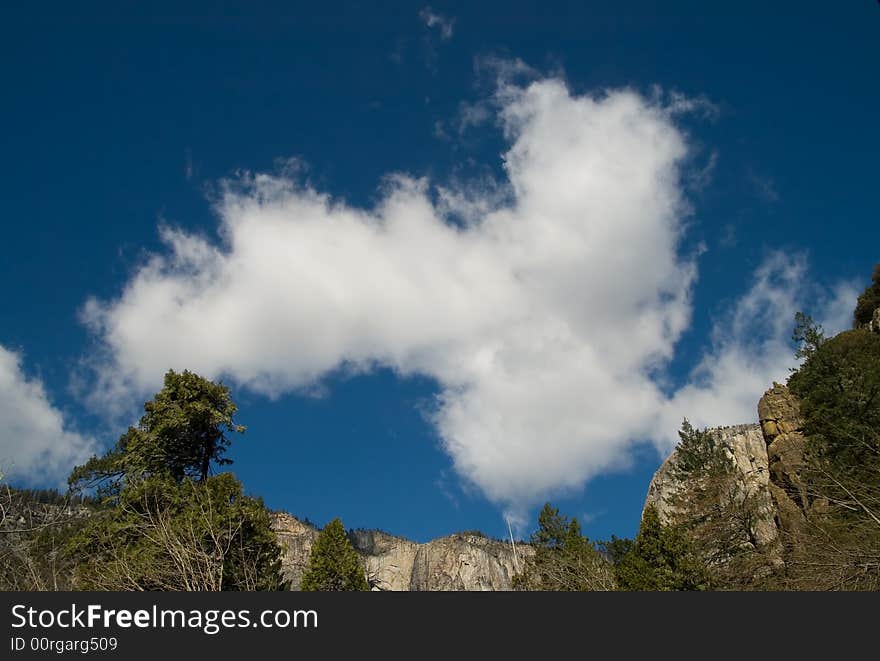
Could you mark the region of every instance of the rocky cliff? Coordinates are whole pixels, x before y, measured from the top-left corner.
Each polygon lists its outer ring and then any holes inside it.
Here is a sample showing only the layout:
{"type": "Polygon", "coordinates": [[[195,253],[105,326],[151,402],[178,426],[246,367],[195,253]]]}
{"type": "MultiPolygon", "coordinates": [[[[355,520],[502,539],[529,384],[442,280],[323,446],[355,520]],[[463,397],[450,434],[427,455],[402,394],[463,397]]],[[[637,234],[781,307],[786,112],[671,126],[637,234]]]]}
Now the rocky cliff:
{"type": "MultiPolygon", "coordinates": [[[[742,544],[765,554],[774,565],[781,563],[782,543],[801,529],[808,513],[827,504],[823,499],[809,499],[801,480],[806,440],[798,400],[785,385],[775,383],[763,395],[757,404],[758,424],[747,424],[711,430],[722,445],[733,466],[736,485],[732,497],[744,501],[748,498],[750,531],[743,533],[742,544]]],[[[655,473],[649,487],[645,506],[654,505],[664,523],[675,521],[682,513],[673,504],[675,495],[685,488],[674,471],[678,456],[674,451],[655,473]]]]}
{"type": "MultiPolygon", "coordinates": [[[[421,544],[377,530],[356,530],[348,533],[352,544],[364,560],[368,579],[372,590],[410,591],[502,591],[511,589],[512,579],[526,556],[533,551],[526,545],[517,545],[515,559],[513,547],[508,543],[470,534],[456,534],[421,544]]],[[[317,529],[288,514],[280,513],[275,515],[273,524],[283,548],[282,567],[286,579],[290,581],[293,589],[298,589],[313,544],[319,533],[317,529]]]]}
{"type": "Polygon", "coordinates": [[[877,308],[874,312],[871,320],[864,327],[871,331],[876,333],[880,333],[880,308],[877,308]]]}
{"type": "Polygon", "coordinates": [[[798,402],[785,385],[774,383],[772,388],[765,393],[758,404],[758,415],[762,433],[765,442],[770,478],[768,487],[775,509],[775,517],[779,528],[784,531],[795,531],[802,524],[805,509],[809,506],[807,495],[800,479],[800,472],[804,457],[805,439],[802,429],[803,425],[798,402]]]}
{"type": "MultiPolygon", "coordinates": [[[[741,544],[778,556],[779,531],[777,527],[776,512],[770,489],[768,458],[765,440],[761,428],[757,423],[713,429],[713,433],[734,468],[735,487],[729,491],[729,497],[741,502],[748,502],[752,512],[747,530],[743,530],[741,544]]],[[[650,483],[645,506],[654,505],[663,523],[669,523],[675,520],[680,513],[672,501],[684,486],[675,475],[674,469],[678,459],[674,452],[658,469],[650,483]]]]}
{"type": "MultiPolygon", "coordinates": [[[[757,405],[758,424],[749,424],[720,428],[712,430],[721,443],[734,467],[738,486],[735,497],[750,496],[753,507],[753,544],[759,547],[772,548],[788,533],[796,532],[805,520],[805,514],[827,505],[823,499],[809,499],[801,480],[801,476],[806,440],[803,431],[803,422],[798,400],[785,385],[775,383],[762,396],[757,405]]],[[[683,486],[676,478],[674,468],[678,457],[674,451],[655,473],[649,487],[645,505],[653,504],[657,509],[662,521],[667,523],[675,519],[678,514],[671,502],[683,486]]],[[[880,334],[880,307],[874,311],[871,321],[858,327],[880,334]]]]}

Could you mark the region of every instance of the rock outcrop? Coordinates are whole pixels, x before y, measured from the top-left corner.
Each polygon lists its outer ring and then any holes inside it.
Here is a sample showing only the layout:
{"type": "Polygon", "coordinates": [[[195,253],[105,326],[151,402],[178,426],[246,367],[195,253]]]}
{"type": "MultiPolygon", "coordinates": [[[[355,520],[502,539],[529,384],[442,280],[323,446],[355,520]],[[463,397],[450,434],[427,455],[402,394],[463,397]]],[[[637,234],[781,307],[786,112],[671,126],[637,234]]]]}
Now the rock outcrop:
{"type": "MultiPolygon", "coordinates": [[[[776,522],[776,512],[770,490],[768,459],[765,441],[760,426],[755,423],[712,429],[711,431],[723,448],[734,469],[735,488],[731,490],[732,497],[742,502],[748,501],[752,511],[748,530],[743,532],[741,544],[771,555],[777,555],[779,533],[776,522]]],[[[650,483],[645,506],[654,505],[663,524],[673,522],[682,514],[673,502],[674,498],[685,486],[676,475],[675,468],[678,458],[674,451],[659,468],[650,483]]]]}
{"type": "MultiPolygon", "coordinates": [[[[517,545],[515,558],[511,544],[471,534],[452,535],[421,544],[377,530],[355,530],[348,533],[352,544],[364,560],[367,577],[372,590],[406,591],[502,591],[511,589],[513,577],[523,561],[533,551],[526,545],[517,545]]],[[[283,547],[282,570],[292,589],[298,589],[313,544],[319,533],[317,529],[284,512],[274,516],[273,526],[283,547]]]]}
{"type": "MultiPolygon", "coordinates": [[[[798,401],[785,385],[775,383],[758,401],[757,409],[759,424],[748,424],[712,430],[725,449],[735,469],[736,493],[750,496],[751,518],[751,535],[756,549],[770,552],[771,557],[779,559],[783,540],[800,529],[806,519],[805,515],[810,509],[821,506],[821,502],[811,502],[801,479],[806,441],[803,431],[803,422],[798,401]]],[[[654,504],[662,521],[668,523],[682,515],[671,501],[684,487],[674,470],[677,457],[675,451],[656,472],[650,484],[645,505],[654,504]]]]}
{"type": "Polygon", "coordinates": [[[409,590],[472,591],[486,591],[511,590],[513,578],[525,557],[532,554],[532,549],[524,545],[517,546],[515,560],[513,548],[507,543],[469,534],[443,537],[419,546],[409,584],[409,590]]]}
{"type": "Polygon", "coordinates": [[[272,526],[282,547],[282,570],[285,580],[290,582],[292,589],[299,590],[301,578],[306,568],[311,549],[319,533],[318,529],[306,523],[287,513],[274,513],[272,520],[272,526]]]}
{"type": "Polygon", "coordinates": [[[876,333],[880,333],[880,308],[877,308],[874,312],[871,321],[866,325],[867,329],[871,331],[876,333]]]}
{"type": "Polygon", "coordinates": [[[771,389],[764,393],[758,404],[758,416],[766,444],[771,482],[770,486],[778,523],[783,530],[795,531],[803,522],[803,513],[809,505],[807,493],[799,476],[803,463],[806,440],[803,433],[803,422],[797,400],[785,385],[774,383],[771,389]]]}
{"type": "Polygon", "coordinates": [[[353,545],[364,559],[367,577],[372,589],[386,591],[410,591],[410,583],[420,544],[376,530],[357,530],[348,533],[353,545]]]}

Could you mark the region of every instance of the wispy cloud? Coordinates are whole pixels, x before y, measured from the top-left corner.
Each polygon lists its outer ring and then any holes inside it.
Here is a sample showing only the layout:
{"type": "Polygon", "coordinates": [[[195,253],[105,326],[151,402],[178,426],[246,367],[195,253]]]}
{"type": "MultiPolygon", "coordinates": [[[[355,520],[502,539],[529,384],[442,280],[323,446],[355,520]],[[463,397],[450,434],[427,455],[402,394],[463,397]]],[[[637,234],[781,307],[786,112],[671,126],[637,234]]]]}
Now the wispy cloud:
{"type": "Polygon", "coordinates": [[[759,198],[768,203],[774,203],[778,201],[780,197],[774,180],[772,177],[765,175],[760,175],[750,168],[747,174],[749,182],[759,198]]]}
{"type": "Polygon", "coordinates": [[[739,242],[739,238],[736,223],[730,222],[725,224],[718,242],[720,247],[725,248],[734,248],[739,242]]]}
{"type": "Polygon", "coordinates": [[[460,509],[460,501],[454,490],[454,482],[451,481],[445,470],[441,470],[437,479],[435,480],[434,485],[456,510],[460,509]]]}
{"type": "Polygon", "coordinates": [[[434,136],[444,140],[449,140],[454,137],[461,138],[468,130],[482,125],[494,118],[494,109],[491,102],[487,100],[480,100],[475,102],[461,101],[455,114],[449,121],[437,120],[434,125],[434,136]]]}
{"type": "Polygon", "coordinates": [[[419,16],[427,28],[436,30],[443,41],[453,38],[455,18],[448,18],[435,11],[429,6],[426,6],[419,11],[419,16]]]}
{"type": "Polygon", "coordinates": [[[583,526],[588,526],[596,520],[605,514],[605,510],[601,510],[594,512],[586,512],[582,513],[580,519],[583,526]]]}
{"type": "Polygon", "coordinates": [[[438,48],[439,43],[448,42],[453,37],[455,19],[446,17],[432,10],[430,6],[425,6],[419,13],[419,17],[424,26],[425,33],[422,39],[422,52],[425,64],[431,72],[436,72],[439,57],[438,48]]]}
{"type": "Polygon", "coordinates": [[[187,147],[185,150],[184,161],[184,175],[186,180],[189,181],[193,178],[194,174],[194,168],[192,152],[191,148],[187,147]]]}
{"type": "Polygon", "coordinates": [[[797,364],[791,339],[795,313],[801,311],[811,314],[831,335],[848,328],[858,291],[853,283],[839,282],[830,287],[819,286],[810,278],[806,255],[802,253],[776,251],[768,254],[754,272],[747,291],[729,305],[714,323],[710,340],[702,358],[692,372],[688,383],[677,391],[666,404],[658,427],[664,431],[655,439],[664,451],[671,449],[678,440],[675,433],[683,416],[698,426],[720,426],[755,421],[758,397],[775,381],[784,381],[797,364]]]}
{"type": "Polygon", "coordinates": [[[691,172],[688,178],[689,189],[695,192],[702,192],[710,185],[713,180],[718,160],[718,150],[712,150],[704,165],[696,168],[691,172]]]}
{"type": "Polygon", "coordinates": [[[663,101],[668,111],[673,114],[690,114],[700,116],[711,121],[717,120],[721,115],[721,108],[708,97],[704,95],[689,95],[676,90],[665,91],[661,86],[653,86],[652,95],[656,101],[663,101]]]}

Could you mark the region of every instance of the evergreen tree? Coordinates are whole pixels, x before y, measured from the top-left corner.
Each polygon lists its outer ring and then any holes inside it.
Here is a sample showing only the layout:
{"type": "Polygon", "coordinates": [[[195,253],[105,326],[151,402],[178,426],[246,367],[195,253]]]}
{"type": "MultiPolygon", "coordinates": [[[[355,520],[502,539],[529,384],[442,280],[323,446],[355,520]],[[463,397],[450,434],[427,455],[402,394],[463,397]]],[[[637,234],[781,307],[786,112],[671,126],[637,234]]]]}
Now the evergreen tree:
{"type": "Polygon", "coordinates": [[[336,518],[326,525],[317,538],[311,551],[307,567],[302,578],[301,591],[365,591],[369,589],[361,559],[353,548],[340,519],[336,518]]]}
{"type": "Polygon", "coordinates": [[[275,590],[284,588],[281,573],[281,549],[271,525],[270,517],[261,500],[242,495],[241,483],[228,472],[199,481],[187,478],[179,485],[167,475],[129,481],[120,493],[116,506],[93,514],[68,546],[68,555],[76,560],[75,583],[78,589],[190,591],[275,590]]]}
{"type": "Polygon", "coordinates": [[[685,482],[689,479],[728,473],[732,468],[731,464],[713,433],[706,429],[695,429],[685,417],[678,433],[680,440],[676,447],[676,459],[674,470],[680,482],[685,482]]]}
{"type": "Polygon", "coordinates": [[[582,535],[579,522],[575,518],[569,519],[547,502],[539,514],[538,528],[531,538],[534,555],[526,559],[523,571],[514,577],[514,586],[519,589],[542,591],[576,591],[609,590],[613,588],[613,580],[609,563],[599,553],[589,539],[582,535]]]}
{"type": "Polygon", "coordinates": [[[631,552],[634,544],[634,540],[629,538],[622,538],[612,535],[611,540],[600,543],[600,548],[603,554],[608,558],[612,565],[616,565],[621,562],[626,555],[631,552]]]}
{"type": "Polygon", "coordinates": [[[754,530],[756,514],[762,506],[759,495],[749,492],[735,468],[730,452],[721,441],[719,432],[706,429],[695,429],[685,417],[681,428],[672,471],[679,486],[665,501],[669,523],[674,524],[688,539],[693,549],[706,565],[715,589],[742,589],[754,586],[760,577],[767,575],[773,569],[775,546],[764,547],[758,541],[754,530]]]}
{"type": "Polygon", "coordinates": [[[235,406],[226,387],[187,371],[178,374],[172,370],[165,375],[164,388],[144,405],[145,413],[137,427],[129,428],[110,451],[75,468],[68,481],[74,491],[97,487],[106,507],[89,518],[87,525],[68,545],[69,555],[76,560],[75,583],[79,588],[123,590],[275,590],[283,587],[280,571],[280,549],[268,514],[261,500],[244,496],[241,483],[229,473],[210,476],[211,466],[232,463],[223,456],[229,444],[227,432],[244,432],[244,428],[234,423],[235,406]]]}
{"type": "Polygon", "coordinates": [[[803,508],[805,524],[796,530],[788,531],[785,585],[801,589],[826,590],[880,590],[880,427],[880,335],[863,328],[842,332],[822,344],[789,378],[788,387],[799,399],[806,443],[803,463],[799,469],[800,481],[807,498],[803,508]],[[815,566],[822,566],[823,572],[815,572],[815,566]]]}
{"type": "Polygon", "coordinates": [[[186,477],[204,481],[208,476],[212,465],[229,465],[231,461],[223,456],[230,443],[227,432],[241,433],[246,429],[232,420],[237,408],[231,399],[228,387],[208,380],[190,371],[179,373],[171,370],[165,374],[163,389],[144,405],[145,412],[137,427],[130,427],[120,438],[114,448],[101,457],[93,457],[83,465],[75,468],[68,481],[71,488],[80,490],[99,486],[107,493],[116,494],[124,480],[166,474],[179,483],[186,477]]]}
{"type": "Polygon", "coordinates": [[[859,297],[857,303],[854,313],[854,327],[858,327],[868,323],[872,319],[874,311],[880,307],[880,264],[876,264],[872,276],[872,284],[867,287],[859,297]]]}
{"type": "Polygon", "coordinates": [[[877,443],[877,432],[880,428],[880,335],[863,329],[844,332],[825,342],[789,379],[789,388],[799,398],[810,448],[814,456],[820,456],[835,470],[858,473],[868,468],[871,472],[880,460],[880,447],[877,443]]]}
{"type": "Polygon", "coordinates": [[[656,508],[650,505],[644,512],[639,532],[630,550],[613,568],[618,589],[628,591],[689,591],[709,589],[709,580],[707,568],[684,531],[677,526],[665,526],[661,524],[656,508]]]}
{"type": "Polygon", "coordinates": [[[538,517],[538,527],[531,537],[531,543],[536,546],[544,548],[558,548],[563,547],[569,525],[567,516],[561,514],[558,508],[554,508],[548,501],[543,507],[538,517]]]}
{"type": "Polygon", "coordinates": [[[807,315],[802,312],[795,313],[795,327],[791,338],[800,346],[795,353],[796,358],[808,358],[812,356],[826,340],[822,327],[813,320],[811,316],[807,315]]]}

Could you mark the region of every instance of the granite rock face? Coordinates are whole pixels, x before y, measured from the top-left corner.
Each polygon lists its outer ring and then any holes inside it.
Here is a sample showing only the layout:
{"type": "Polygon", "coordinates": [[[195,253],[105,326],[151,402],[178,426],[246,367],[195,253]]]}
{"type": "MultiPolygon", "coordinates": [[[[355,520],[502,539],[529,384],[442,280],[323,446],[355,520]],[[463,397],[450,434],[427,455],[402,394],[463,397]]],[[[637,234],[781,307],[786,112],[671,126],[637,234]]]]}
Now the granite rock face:
{"type": "MultiPolygon", "coordinates": [[[[726,455],[733,466],[736,487],[732,497],[738,499],[748,498],[752,504],[752,517],[748,534],[743,537],[742,544],[762,551],[775,553],[779,538],[779,533],[776,522],[776,511],[770,489],[768,458],[765,441],[760,426],[755,423],[712,429],[711,431],[724,449],[726,455]]],[[[645,506],[654,505],[662,523],[670,523],[676,521],[682,513],[670,501],[684,486],[675,474],[677,455],[674,451],[659,468],[650,483],[645,506]]]]}
{"type": "Polygon", "coordinates": [[[868,330],[876,333],[880,333],[880,308],[878,308],[874,311],[872,319],[867,325],[868,330]]]}
{"type": "Polygon", "coordinates": [[[433,540],[419,547],[409,584],[409,590],[454,591],[502,591],[511,589],[513,578],[525,557],[533,553],[530,547],[521,544],[516,547],[517,559],[510,544],[474,535],[453,535],[433,540]]]}
{"type": "Polygon", "coordinates": [[[349,533],[352,544],[364,559],[368,581],[372,589],[386,591],[406,591],[410,589],[410,582],[420,545],[412,541],[375,530],[356,530],[349,533]]]}
{"type": "MultiPolygon", "coordinates": [[[[738,486],[735,493],[751,496],[752,518],[751,528],[752,546],[769,554],[774,563],[780,562],[782,543],[789,533],[795,533],[805,521],[805,512],[823,504],[810,502],[801,478],[806,441],[803,431],[803,421],[798,400],[785,385],[775,383],[759,400],[757,410],[759,423],[720,428],[712,430],[723,446],[734,467],[738,486]]],[[[682,515],[669,501],[685,486],[676,477],[674,469],[677,458],[674,451],[655,473],[649,488],[645,505],[654,504],[663,523],[672,522],[682,515]]]]}
{"type": "Polygon", "coordinates": [[[765,441],[767,445],[768,463],[772,482],[779,488],[773,492],[776,508],[789,514],[785,517],[791,526],[797,522],[793,505],[802,512],[809,506],[807,494],[800,478],[800,472],[803,464],[806,439],[803,433],[803,424],[798,401],[785,385],[774,383],[771,389],[765,392],[758,404],[758,414],[765,441]]]}
{"type": "MultiPolygon", "coordinates": [[[[404,591],[502,591],[511,589],[513,577],[522,565],[523,559],[533,552],[527,545],[517,545],[514,559],[514,550],[509,543],[469,534],[452,535],[421,544],[377,530],[355,530],[348,533],[352,544],[363,559],[369,584],[373,590],[404,591]]],[[[282,571],[294,590],[298,589],[313,544],[319,533],[317,529],[284,512],[274,515],[273,526],[283,547],[282,571]]]]}
{"type": "Polygon", "coordinates": [[[292,515],[285,513],[275,513],[272,518],[272,526],[282,547],[282,572],[285,579],[291,583],[291,589],[298,590],[302,576],[306,568],[311,549],[320,532],[316,528],[301,521],[292,515]]]}

